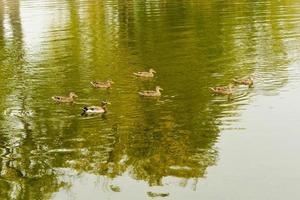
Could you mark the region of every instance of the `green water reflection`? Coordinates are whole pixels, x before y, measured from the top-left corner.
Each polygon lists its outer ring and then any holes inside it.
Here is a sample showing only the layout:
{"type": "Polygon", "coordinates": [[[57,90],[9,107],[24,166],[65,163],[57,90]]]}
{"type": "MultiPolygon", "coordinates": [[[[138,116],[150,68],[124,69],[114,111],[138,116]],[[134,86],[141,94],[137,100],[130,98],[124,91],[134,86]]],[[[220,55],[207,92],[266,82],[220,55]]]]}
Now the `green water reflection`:
{"type": "Polygon", "coordinates": [[[288,82],[288,64],[296,60],[294,52],[298,49],[299,43],[297,36],[299,17],[299,6],[296,1],[241,1],[237,3],[221,1],[191,1],[175,0],[153,1],[98,1],[94,0],[68,1],[15,1],[1,0],[0,5],[0,138],[0,196],[7,199],[51,199],[53,193],[63,188],[72,187],[72,182],[63,181],[60,177],[66,174],[59,169],[72,169],[79,173],[86,172],[111,178],[115,178],[128,172],[132,179],[145,181],[151,186],[163,186],[163,177],[172,176],[184,179],[196,179],[204,177],[207,167],[217,164],[218,154],[215,144],[222,129],[233,129],[237,127],[240,111],[253,95],[260,94],[273,95],[288,82]],[[207,89],[212,86],[228,84],[232,78],[243,76],[253,74],[257,82],[253,89],[239,88],[232,101],[222,97],[213,97],[207,89]],[[106,116],[80,117],[80,109],[85,105],[98,104],[103,98],[112,102],[106,116]],[[75,91],[80,96],[74,105],[56,105],[51,100],[51,95],[63,95],[75,91]],[[140,90],[153,88],[158,84],[164,89],[162,98],[148,100],[140,98],[136,93],[140,90]],[[116,83],[110,91],[97,90],[90,87],[89,81],[111,79],[116,83]],[[159,74],[152,80],[141,80],[133,77],[131,72],[154,68],[159,74]]]}

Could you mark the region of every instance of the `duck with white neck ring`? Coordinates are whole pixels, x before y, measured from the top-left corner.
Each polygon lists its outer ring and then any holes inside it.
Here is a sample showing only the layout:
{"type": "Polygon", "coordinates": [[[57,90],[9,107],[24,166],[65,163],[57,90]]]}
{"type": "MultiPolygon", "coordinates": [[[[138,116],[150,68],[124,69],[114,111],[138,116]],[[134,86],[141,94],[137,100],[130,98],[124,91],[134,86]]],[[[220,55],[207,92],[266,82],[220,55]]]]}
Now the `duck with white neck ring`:
{"type": "Polygon", "coordinates": [[[102,101],[100,106],[93,106],[85,107],[81,110],[83,111],[82,114],[82,115],[87,114],[103,114],[107,112],[107,108],[106,106],[111,103],[104,101],[102,101]]]}

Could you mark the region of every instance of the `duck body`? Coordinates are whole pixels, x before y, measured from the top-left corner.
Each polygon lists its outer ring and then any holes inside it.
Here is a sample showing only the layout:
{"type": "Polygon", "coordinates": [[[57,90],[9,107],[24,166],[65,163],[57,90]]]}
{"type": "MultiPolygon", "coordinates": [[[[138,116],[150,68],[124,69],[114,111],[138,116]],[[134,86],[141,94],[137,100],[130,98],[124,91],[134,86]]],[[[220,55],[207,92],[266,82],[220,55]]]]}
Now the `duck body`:
{"type": "Polygon", "coordinates": [[[154,77],[154,73],[156,73],[156,71],[152,69],[150,69],[149,72],[134,72],[133,74],[136,76],[141,77],[150,78],[154,77]]]}
{"type": "Polygon", "coordinates": [[[107,111],[106,105],[109,103],[102,101],[101,104],[101,106],[93,106],[85,107],[81,110],[83,111],[82,115],[85,114],[97,114],[106,113],[107,111]]]}
{"type": "Polygon", "coordinates": [[[245,78],[237,79],[233,79],[233,82],[236,84],[244,85],[248,85],[249,87],[253,85],[254,83],[253,78],[251,77],[247,77],[245,78]]]}
{"type": "Polygon", "coordinates": [[[114,82],[110,80],[109,80],[105,82],[94,81],[90,82],[93,87],[98,88],[111,88],[111,87],[114,82]]]}
{"type": "Polygon", "coordinates": [[[215,94],[220,95],[231,95],[233,93],[232,86],[230,85],[228,86],[216,87],[212,88],[211,86],[210,90],[215,94]]]}
{"type": "Polygon", "coordinates": [[[161,94],[160,90],[164,90],[158,86],[155,88],[157,89],[153,91],[151,90],[139,92],[140,97],[141,96],[148,97],[157,97],[161,96],[161,94]]]}
{"type": "Polygon", "coordinates": [[[79,97],[73,92],[72,92],[68,95],[70,96],[53,96],[52,98],[55,102],[60,103],[72,103],[74,102],[74,98],[77,97],[79,97]]]}
{"type": "Polygon", "coordinates": [[[104,108],[100,106],[88,106],[90,107],[85,107],[83,108],[83,112],[88,114],[89,113],[105,113],[107,112],[106,108],[104,108]]]}

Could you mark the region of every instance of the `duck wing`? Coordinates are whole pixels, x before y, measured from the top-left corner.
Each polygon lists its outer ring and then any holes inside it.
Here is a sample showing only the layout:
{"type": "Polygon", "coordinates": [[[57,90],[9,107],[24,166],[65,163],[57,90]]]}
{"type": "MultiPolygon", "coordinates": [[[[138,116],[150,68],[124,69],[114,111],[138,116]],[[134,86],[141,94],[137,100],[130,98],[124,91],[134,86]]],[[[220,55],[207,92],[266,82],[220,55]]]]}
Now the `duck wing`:
{"type": "Polygon", "coordinates": [[[138,93],[141,95],[142,96],[157,96],[156,91],[143,91],[138,93]]]}
{"type": "Polygon", "coordinates": [[[59,96],[53,96],[52,99],[56,101],[61,101],[65,99],[65,97],[59,96]]]}
{"type": "Polygon", "coordinates": [[[134,75],[139,76],[149,76],[149,72],[138,72],[134,73],[134,75]]]}
{"type": "Polygon", "coordinates": [[[97,81],[93,81],[91,82],[90,82],[92,86],[97,87],[98,87],[99,83],[100,85],[101,83],[97,81]]]}
{"type": "Polygon", "coordinates": [[[137,76],[140,76],[142,72],[134,72],[133,74],[137,76]]]}
{"type": "Polygon", "coordinates": [[[101,107],[97,106],[91,106],[86,108],[89,110],[94,111],[102,109],[101,107]]]}
{"type": "Polygon", "coordinates": [[[157,92],[155,91],[144,91],[145,94],[149,94],[150,95],[151,94],[155,94],[157,92]]]}

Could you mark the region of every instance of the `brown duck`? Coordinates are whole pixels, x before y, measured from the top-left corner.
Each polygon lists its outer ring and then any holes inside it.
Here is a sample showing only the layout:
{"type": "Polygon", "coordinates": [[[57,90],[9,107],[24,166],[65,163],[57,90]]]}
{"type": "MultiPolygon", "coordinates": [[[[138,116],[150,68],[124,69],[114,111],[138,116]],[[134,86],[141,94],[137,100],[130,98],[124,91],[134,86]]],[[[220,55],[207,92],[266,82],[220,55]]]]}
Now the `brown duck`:
{"type": "Polygon", "coordinates": [[[233,91],[232,89],[232,85],[231,84],[227,86],[217,87],[212,88],[214,87],[212,87],[210,88],[211,92],[217,95],[232,95],[233,91]]]}
{"type": "Polygon", "coordinates": [[[150,72],[134,72],[133,74],[136,76],[148,78],[154,77],[154,73],[156,73],[156,71],[155,70],[151,68],[149,71],[150,72]]]}
{"type": "Polygon", "coordinates": [[[235,84],[244,85],[248,85],[250,88],[254,83],[253,79],[250,75],[249,77],[246,77],[238,79],[233,79],[233,81],[235,84]]]}
{"type": "Polygon", "coordinates": [[[143,91],[139,92],[139,95],[146,97],[157,97],[161,96],[161,92],[159,91],[163,90],[160,86],[156,86],[156,89],[154,90],[143,91]]]}
{"type": "Polygon", "coordinates": [[[93,87],[98,88],[110,88],[114,82],[110,80],[109,80],[105,82],[94,81],[90,82],[93,87]]]}
{"type": "Polygon", "coordinates": [[[52,98],[55,102],[60,103],[70,103],[74,102],[74,98],[77,97],[78,97],[74,92],[70,92],[69,96],[53,96],[52,98]]]}

